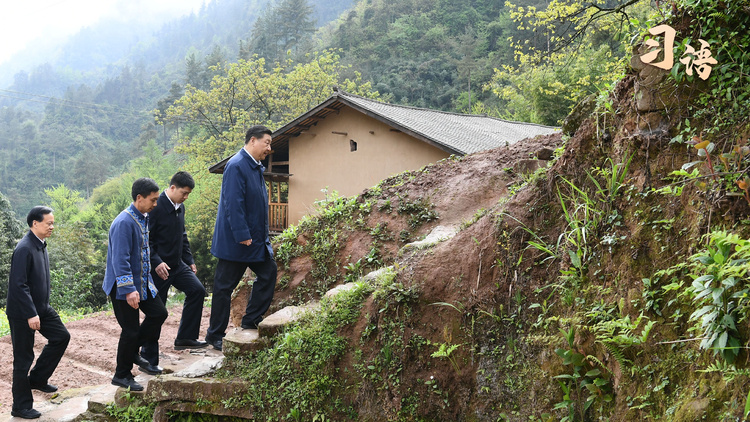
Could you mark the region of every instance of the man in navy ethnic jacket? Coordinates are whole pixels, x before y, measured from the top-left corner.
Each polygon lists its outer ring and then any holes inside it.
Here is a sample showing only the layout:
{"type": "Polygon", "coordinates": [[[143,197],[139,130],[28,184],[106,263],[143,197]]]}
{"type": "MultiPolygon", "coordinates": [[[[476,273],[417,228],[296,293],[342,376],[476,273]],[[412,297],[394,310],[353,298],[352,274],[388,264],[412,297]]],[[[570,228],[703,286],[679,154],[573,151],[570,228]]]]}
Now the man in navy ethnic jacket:
{"type": "Polygon", "coordinates": [[[114,314],[121,328],[121,333],[118,344],[115,373],[111,384],[137,391],[143,391],[143,386],[136,382],[131,371],[139,349],[145,342],[158,340],[161,326],[168,314],[163,302],[157,298],[158,292],[151,277],[148,214],[157,204],[160,189],[154,180],[147,178],[140,178],[133,183],[131,194],[134,202],[116,217],[110,227],[103,291],[111,297],[114,314]],[[139,309],[145,314],[145,319],[140,323],[139,309]]]}

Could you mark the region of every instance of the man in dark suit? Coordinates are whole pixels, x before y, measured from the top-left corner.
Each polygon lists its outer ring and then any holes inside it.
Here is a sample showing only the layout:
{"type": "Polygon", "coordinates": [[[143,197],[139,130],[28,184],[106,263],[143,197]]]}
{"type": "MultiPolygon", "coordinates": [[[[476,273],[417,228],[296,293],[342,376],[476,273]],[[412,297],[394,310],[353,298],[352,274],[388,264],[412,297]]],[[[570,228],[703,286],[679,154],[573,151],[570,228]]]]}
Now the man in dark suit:
{"type": "MultiPolygon", "coordinates": [[[[207,342],[198,340],[204,300],[207,291],[195,275],[197,268],[194,262],[185,228],[185,209],[184,202],[195,187],[195,181],[189,173],[180,171],[172,177],[169,188],[162,192],[157,201],[157,207],[149,214],[149,241],[151,252],[150,258],[154,282],[159,292],[158,297],[166,304],[169,288],[173,286],[186,294],[179,328],[173,347],[178,350],[207,347],[207,342]]],[[[141,350],[140,356],[158,369],[158,341],[145,343],[141,350]]]]}
{"type": "Polygon", "coordinates": [[[70,335],[57,313],[49,304],[50,292],[50,271],[45,239],[51,235],[54,227],[53,211],[50,207],[36,206],[28,213],[27,220],[30,230],[18,243],[12,255],[6,311],[10,328],[13,351],[13,377],[12,386],[13,402],[11,416],[32,419],[40,417],[41,413],[34,409],[31,389],[35,389],[48,393],[57,392],[57,387],[47,383],[59,363],[69,343],[70,335]],[[29,373],[34,357],[33,344],[36,330],[48,340],[33,369],[29,373]]]}
{"type": "Polygon", "coordinates": [[[255,329],[262,320],[272,301],[276,281],[277,271],[269,236],[268,195],[263,175],[265,169],[261,162],[271,151],[271,130],[258,124],[247,131],[244,147],[229,160],[225,167],[211,251],[218,259],[215,273],[210,321],[206,339],[216,350],[221,350],[229,318],[232,292],[239,282],[248,267],[257,275],[241,324],[243,329],[255,329]]]}

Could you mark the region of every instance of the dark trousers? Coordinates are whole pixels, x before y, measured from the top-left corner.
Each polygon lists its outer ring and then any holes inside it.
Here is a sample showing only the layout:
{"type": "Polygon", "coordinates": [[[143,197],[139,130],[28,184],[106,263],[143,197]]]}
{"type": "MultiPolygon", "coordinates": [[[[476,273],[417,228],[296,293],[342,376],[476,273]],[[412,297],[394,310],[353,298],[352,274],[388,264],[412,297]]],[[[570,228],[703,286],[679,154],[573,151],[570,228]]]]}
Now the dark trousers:
{"type": "MultiPolygon", "coordinates": [[[[185,298],[179,327],[176,339],[197,339],[199,336],[200,324],[202,316],[203,302],[206,295],[206,290],[190,267],[183,263],[177,268],[170,270],[169,276],[165,281],[156,275],[153,280],[159,292],[158,297],[166,306],[169,288],[172,286],[185,293],[185,298]]],[[[141,356],[147,360],[153,365],[159,365],[159,353],[158,340],[160,336],[161,326],[156,341],[146,342],[141,349],[141,356]]]]}
{"type": "Polygon", "coordinates": [[[133,378],[132,371],[134,359],[139,348],[148,341],[158,341],[160,329],[168,314],[164,304],[162,301],[149,296],[144,300],[140,300],[139,309],[132,308],[125,300],[116,300],[116,284],[110,293],[114,313],[121,328],[121,333],[118,344],[116,363],[115,378],[133,378]],[[141,324],[139,320],[139,310],[146,316],[141,324]]]}
{"type": "Polygon", "coordinates": [[[34,357],[34,349],[35,331],[30,328],[26,319],[8,318],[13,349],[13,374],[12,389],[13,401],[12,410],[32,409],[33,405],[33,398],[30,385],[46,385],[59,363],[66,349],[70,339],[70,334],[61,321],[59,316],[53,308],[48,307],[46,311],[40,312],[40,334],[48,340],[41,353],[33,369],[29,373],[34,357]]]}
{"type": "Polygon", "coordinates": [[[216,267],[211,308],[210,325],[205,338],[209,341],[216,341],[223,338],[229,321],[231,301],[231,295],[247,269],[250,268],[257,276],[252,288],[251,294],[242,321],[243,325],[257,324],[261,322],[264,314],[270,306],[273,296],[277,274],[277,264],[266,250],[266,259],[261,262],[238,262],[219,259],[216,267]]]}

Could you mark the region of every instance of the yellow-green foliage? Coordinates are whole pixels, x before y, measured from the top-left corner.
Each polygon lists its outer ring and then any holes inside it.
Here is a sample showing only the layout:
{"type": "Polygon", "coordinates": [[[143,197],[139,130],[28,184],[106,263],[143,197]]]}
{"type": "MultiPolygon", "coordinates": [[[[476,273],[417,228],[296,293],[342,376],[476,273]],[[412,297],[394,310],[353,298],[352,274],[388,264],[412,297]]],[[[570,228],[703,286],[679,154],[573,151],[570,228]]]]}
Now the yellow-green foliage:
{"type": "Polygon", "coordinates": [[[558,0],[550,2],[544,9],[517,6],[512,2],[505,2],[511,12],[510,16],[518,25],[517,29],[528,36],[518,36],[511,40],[514,50],[515,63],[496,69],[492,80],[485,86],[505,102],[505,116],[513,119],[548,124],[559,124],[567,115],[575,104],[587,95],[605,89],[621,78],[629,53],[629,43],[632,33],[638,33],[643,30],[643,24],[635,17],[645,17],[649,10],[649,2],[644,0],[628,2],[627,7],[611,6],[611,2],[600,0],[585,2],[581,0],[558,0]]]}

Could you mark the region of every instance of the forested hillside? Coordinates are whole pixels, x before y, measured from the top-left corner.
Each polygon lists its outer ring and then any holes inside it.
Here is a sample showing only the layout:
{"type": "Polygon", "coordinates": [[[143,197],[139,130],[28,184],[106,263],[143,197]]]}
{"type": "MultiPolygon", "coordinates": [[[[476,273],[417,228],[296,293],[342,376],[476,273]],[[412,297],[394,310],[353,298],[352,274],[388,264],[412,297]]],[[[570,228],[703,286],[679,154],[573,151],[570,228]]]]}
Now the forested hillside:
{"type": "Polygon", "coordinates": [[[0,118],[4,123],[0,137],[0,188],[18,213],[46,199],[43,190],[62,183],[87,197],[104,181],[121,173],[127,162],[135,158],[150,139],[169,152],[187,122],[168,122],[160,128],[154,124],[154,108],[162,118],[170,104],[182,96],[187,85],[206,90],[212,78],[221,72],[211,66],[256,57],[264,58],[267,70],[290,59],[295,63],[310,61],[309,53],[330,48],[341,51],[342,64],[350,66],[342,75],[354,79],[358,74],[387,100],[398,103],[452,111],[484,113],[512,119],[557,125],[581,97],[603,89],[617,76],[626,48],[612,29],[594,30],[585,47],[594,60],[544,62],[529,53],[539,50],[547,56],[564,45],[564,28],[542,30],[530,24],[521,11],[546,4],[539,0],[519,0],[515,6],[491,0],[428,1],[400,0],[332,1],[280,0],[273,2],[234,0],[213,0],[198,12],[167,24],[155,31],[129,32],[106,21],[83,30],[60,49],[60,54],[43,58],[36,67],[16,73],[10,86],[0,92],[0,118]]]}
{"type": "Polygon", "coordinates": [[[391,94],[396,102],[446,110],[468,112],[470,83],[474,104],[478,100],[488,101],[496,107],[497,103],[490,93],[483,92],[482,85],[490,81],[494,68],[513,62],[513,50],[507,37],[521,34],[510,18],[508,8],[501,1],[483,0],[476,1],[462,0],[412,1],[375,0],[360,2],[329,27],[321,44],[343,49],[346,62],[354,65],[367,78],[372,80],[375,88],[382,92],[391,94]]]}
{"type": "MultiPolygon", "coordinates": [[[[120,27],[113,27],[107,22],[84,29],[65,45],[58,56],[41,58],[42,62],[35,68],[18,72],[10,85],[0,92],[0,188],[18,214],[47,199],[43,190],[63,183],[89,197],[94,188],[123,171],[126,164],[138,155],[149,140],[157,140],[164,150],[170,150],[172,132],[178,127],[156,128],[153,109],[165,110],[169,103],[180,97],[186,84],[205,89],[215,73],[209,66],[235,61],[253,40],[254,23],[263,10],[286,9],[295,11],[292,30],[300,26],[330,21],[351,4],[350,0],[309,2],[309,7],[298,10],[298,1],[287,0],[269,5],[260,0],[213,0],[199,12],[167,24],[155,32],[140,33],[120,27]]],[[[291,21],[288,15],[274,16],[285,21],[291,21]]]]}
{"type": "MultiPolygon", "coordinates": [[[[570,23],[538,27],[529,23],[524,11],[543,9],[550,2],[537,0],[519,0],[508,2],[489,0],[448,0],[422,1],[370,0],[360,2],[321,32],[321,45],[343,49],[343,60],[372,82],[375,89],[399,103],[459,112],[484,113],[519,120],[554,125],[559,124],[578,100],[584,96],[599,91],[615,79],[612,74],[615,63],[627,54],[627,46],[618,40],[618,32],[603,25],[591,29],[591,37],[577,49],[578,62],[566,50],[570,23]],[[532,51],[539,52],[548,60],[553,60],[555,66],[547,66],[541,58],[527,55],[532,51]],[[565,58],[553,56],[565,50],[565,58]],[[525,76],[512,78],[519,71],[525,76]]],[[[643,12],[634,7],[630,12],[635,17],[641,16],[643,12]]],[[[603,7],[620,4],[616,1],[601,2],[603,7]]],[[[623,22],[622,30],[626,32],[630,22],[623,22]]]]}

